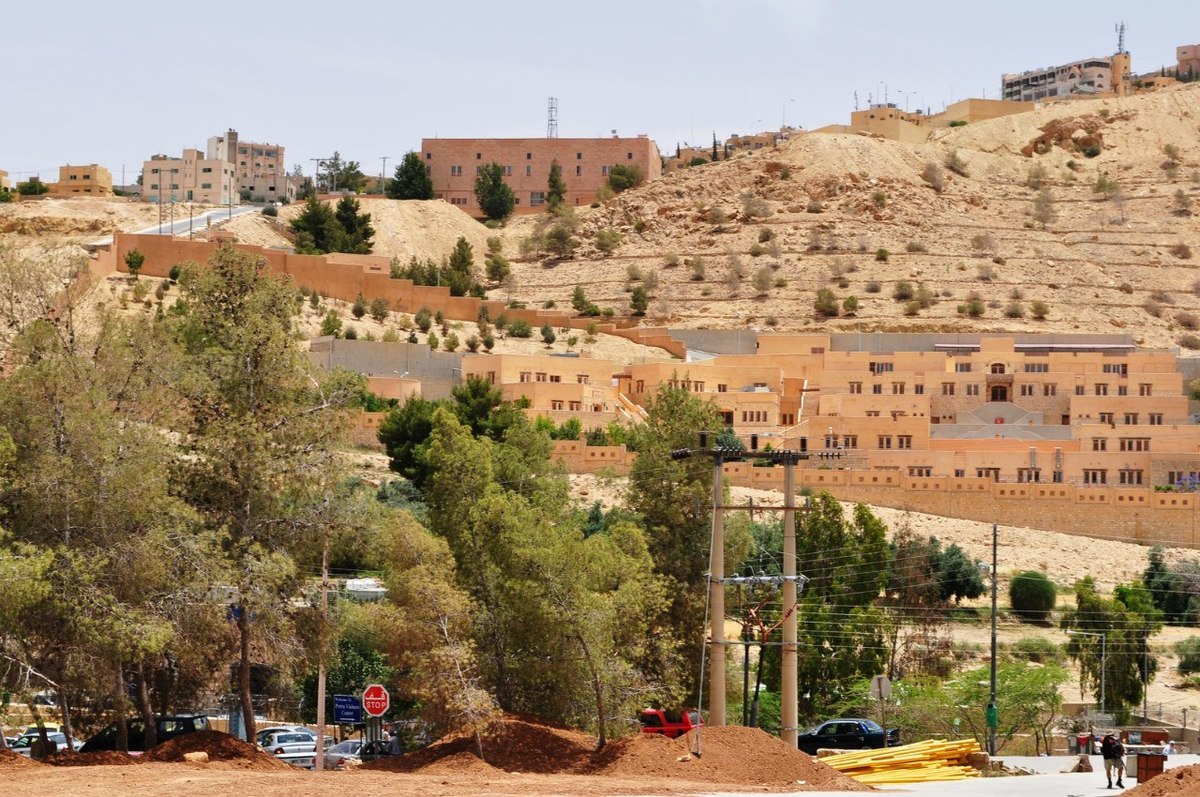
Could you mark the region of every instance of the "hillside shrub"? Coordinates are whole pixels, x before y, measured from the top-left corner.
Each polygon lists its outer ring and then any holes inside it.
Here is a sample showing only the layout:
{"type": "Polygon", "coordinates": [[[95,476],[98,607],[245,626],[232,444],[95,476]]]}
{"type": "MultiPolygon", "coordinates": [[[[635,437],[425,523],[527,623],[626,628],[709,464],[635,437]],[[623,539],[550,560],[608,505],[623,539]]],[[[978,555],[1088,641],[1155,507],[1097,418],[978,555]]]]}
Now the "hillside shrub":
{"type": "Polygon", "coordinates": [[[1180,259],[1189,259],[1193,256],[1190,248],[1187,244],[1180,242],[1171,247],[1170,252],[1172,255],[1180,259]]]}
{"type": "Polygon", "coordinates": [[[1177,667],[1180,674],[1185,674],[1200,672],[1200,636],[1191,636],[1175,643],[1173,647],[1175,653],[1179,660],[1177,667]]]}
{"type": "Polygon", "coordinates": [[[530,338],[532,334],[532,329],[529,323],[523,319],[514,319],[507,324],[507,334],[516,338],[530,338]]]}
{"type": "Polygon", "coordinates": [[[1194,314],[1187,312],[1181,312],[1176,314],[1175,319],[1176,323],[1184,330],[1193,331],[1200,328],[1200,320],[1194,314]]]}
{"type": "Polygon", "coordinates": [[[886,248],[882,248],[877,249],[875,255],[875,260],[879,262],[888,262],[890,256],[890,252],[886,248]]]}
{"type": "Polygon", "coordinates": [[[1153,317],[1157,318],[1161,318],[1163,314],[1163,308],[1160,303],[1152,299],[1148,299],[1142,305],[1144,310],[1153,317]]]}
{"type": "Polygon", "coordinates": [[[912,283],[903,280],[896,283],[893,293],[893,299],[897,301],[907,301],[913,299],[915,292],[912,283]]]}
{"type": "Polygon", "coordinates": [[[940,167],[935,162],[928,162],[924,167],[920,175],[922,180],[939,192],[943,191],[945,187],[945,176],[940,167]]]}
{"type": "Polygon", "coordinates": [[[821,318],[830,318],[837,317],[839,312],[837,298],[830,289],[819,289],[814,302],[814,310],[816,315],[821,318]]]}
{"type": "Polygon", "coordinates": [[[876,294],[881,292],[882,287],[880,281],[873,280],[866,283],[865,290],[867,293],[876,294]]]}
{"type": "Polygon", "coordinates": [[[808,202],[806,206],[806,212],[812,214],[818,214],[823,213],[824,209],[823,204],[819,200],[813,199],[808,202]]]}
{"type": "Polygon", "coordinates": [[[850,316],[856,315],[859,308],[859,303],[857,297],[850,296],[842,301],[842,308],[845,315],[850,316]]]}
{"type": "Polygon", "coordinates": [[[1023,305],[1018,301],[1011,301],[1005,308],[1004,314],[1006,318],[1013,319],[1019,319],[1024,317],[1025,313],[1023,305]]]}
{"type": "Polygon", "coordinates": [[[952,172],[964,177],[969,177],[969,166],[957,150],[947,153],[945,161],[945,167],[952,172]]]}
{"type": "Polygon", "coordinates": [[[1009,592],[1010,602],[1014,612],[1023,619],[1036,622],[1046,622],[1056,603],[1057,595],[1057,587],[1050,579],[1040,572],[1031,570],[1019,573],[1011,579],[1009,592]]]}
{"type": "Polygon", "coordinates": [[[915,241],[911,241],[906,244],[906,252],[913,253],[925,253],[929,250],[923,243],[915,241]]]}
{"type": "Polygon", "coordinates": [[[1014,653],[1016,657],[1036,664],[1047,664],[1060,661],[1063,657],[1062,648],[1051,640],[1040,637],[1025,637],[1017,641],[1014,645],[1014,653]]]}
{"type": "Polygon", "coordinates": [[[1185,334],[1178,339],[1178,343],[1181,347],[1193,350],[1200,350],[1200,337],[1192,334],[1185,334]]]}

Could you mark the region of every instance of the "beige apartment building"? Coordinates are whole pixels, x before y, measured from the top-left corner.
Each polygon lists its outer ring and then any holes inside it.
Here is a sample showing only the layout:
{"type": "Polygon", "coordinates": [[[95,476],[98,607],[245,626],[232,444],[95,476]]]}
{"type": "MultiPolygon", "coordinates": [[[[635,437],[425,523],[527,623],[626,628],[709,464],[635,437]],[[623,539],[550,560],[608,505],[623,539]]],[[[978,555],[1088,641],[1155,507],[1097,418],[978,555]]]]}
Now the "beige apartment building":
{"type": "Polygon", "coordinates": [[[1176,70],[1176,77],[1190,79],[1200,75],[1200,44],[1179,46],[1176,50],[1177,63],[1176,70]]]}
{"type": "Polygon", "coordinates": [[[1016,73],[1002,75],[1001,86],[1001,96],[1004,100],[1033,101],[1061,98],[1071,95],[1093,95],[1111,92],[1121,95],[1124,91],[1125,77],[1131,73],[1131,58],[1128,52],[1099,58],[1091,58],[1056,66],[1016,73]]]}
{"type": "Polygon", "coordinates": [[[209,137],[206,146],[206,158],[210,160],[223,160],[233,165],[240,192],[248,195],[255,200],[273,201],[286,199],[290,201],[295,199],[297,187],[287,174],[285,163],[285,148],[281,145],[240,140],[237,130],[229,129],[224,135],[209,137]]]}
{"type": "Polygon", "coordinates": [[[83,196],[113,197],[112,173],[106,168],[95,164],[73,166],[69,164],[59,167],[59,181],[48,184],[49,196],[56,198],[67,198],[83,196]]]}
{"type": "Polygon", "coordinates": [[[4,170],[0,170],[0,189],[12,191],[14,189],[14,185],[10,177],[8,172],[4,170]]]}
{"type": "Polygon", "coordinates": [[[464,380],[472,376],[481,378],[498,387],[506,400],[528,399],[529,406],[525,413],[531,417],[546,416],[560,424],[569,418],[579,418],[585,429],[604,426],[619,418],[627,418],[631,409],[621,404],[614,382],[614,363],[608,360],[573,355],[469,354],[462,358],[462,376],[464,380]]]}
{"type": "Polygon", "coordinates": [[[233,164],[223,159],[209,159],[198,149],[185,149],[180,158],[172,157],[162,154],[155,155],[143,164],[142,177],[142,198],[153,203],[193,202],[222,205],[239,204],[238,183],[233,164]]]}
{"type": "Polygon", "coordinates": [[[657,145],[644,134],[634,138],[618,138],[442,139],[422,139],[421,154],[432,180],[435,196],[445,200],[475,217],[483,215],[475,199],[474,182],[482,166],[496,161],[503,167],[506,182],[515,193],[517,214],[536,212],[545,209],[547,185],[551,164],[557,159],[567,188],[565,202],[573,206],[586,206],[597,200],[600,187],[607,182],[610,170],[615,164],[635,166],[647,181],[661,177],[662,167],[657,145]]]}
{"type": "Polygon", "coordinates": [[[933,129],[971,123],[1031,111],[1036,107],[1032,102],[968,98],[947,106],[945,110],[937,114],[926,114],[919,110],[910,112],[899,108],[895,103],[873,104],[866,109],[852,112],[849,125],[829,125],[812,131],[818,133],[866,134],[903,142],[917,144],[927,142],[933,129]]]}

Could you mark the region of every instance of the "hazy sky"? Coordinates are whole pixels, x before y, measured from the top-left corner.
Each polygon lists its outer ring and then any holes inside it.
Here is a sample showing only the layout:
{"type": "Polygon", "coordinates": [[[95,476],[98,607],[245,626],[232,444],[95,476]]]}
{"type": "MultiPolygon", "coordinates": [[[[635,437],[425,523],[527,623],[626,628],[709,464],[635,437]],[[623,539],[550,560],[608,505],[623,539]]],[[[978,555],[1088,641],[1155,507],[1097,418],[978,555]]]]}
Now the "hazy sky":
{"type": "Polygon", "coordinates": [[[545,136],[547,96],[558,97],[560,137],[649,134],[663,151],[755,129],[777,129],[782,120],[808,128],[848,121],[856,90],[864,108],[870,94],[903,105],[933,109],[967,96],[997,97],[1000,75],[1115,51],[1115,22],[1127,21],[1127,43],[1136,73],[1174,64],[1175,46],[1200,42],[1200,1],[1170,0],[1144,5],[1102,0],[1079,3],[959,0],[554,0],[384,2],[292,0],[278,3],[6,0],[0,6],[5,72],[0,81],[0,167],[22,180],[32,171],[53,180],[59,164],[99,162],[131,182],[150,154],[203,146],[207,137],[234,127],[244,139],[284,144],[289,167],[336,151],[378,174],[381,156],[390,156],[389,171],[406,150],[418,148],[422,137],[545,136]]]}

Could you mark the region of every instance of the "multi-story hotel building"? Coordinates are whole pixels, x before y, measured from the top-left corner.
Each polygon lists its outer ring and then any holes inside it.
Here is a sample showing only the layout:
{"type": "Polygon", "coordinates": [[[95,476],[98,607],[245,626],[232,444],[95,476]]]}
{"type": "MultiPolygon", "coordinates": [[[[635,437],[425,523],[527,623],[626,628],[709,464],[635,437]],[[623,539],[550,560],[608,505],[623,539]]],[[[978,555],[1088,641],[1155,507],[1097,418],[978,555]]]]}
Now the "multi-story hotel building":
{"type": "Polygon", "coordinates": [[[1075,94],[1100,94],[1108,92],[1122,93],[1125,76],[1130,73],[1131,61],[1128,52],[1100,58],[1091,58],[1056,66],[1019,73],[1002,75],[1001,97],[1005,100],[1024,101],[1033,101],[1057,98],[1075,94]]]}
{"type": "Polygon", "coordinates": [[[155,155],[143,164],[142,179],[142,198],[154,203],[191,202],[225,205],[238,204],[238,183],[233,164],[223,159],[209,159],[198,149],[185,149],[180,158],[172,157],[162,154],[155,155]]]}
{"type": "Polygon", "coordinates": [[[615,164],[635,166],[646,180],[657,179],[662,173],[661,159],[656,144],[645,135],[634,138],[603,138],[581,139],[556,138],[504,139],[422,139],[421,155],[432,179],[435,196],[445,200],[474,216],[482,215],[474,194],[475,181],[481,167],[494,161],[503,167],[506,181],[516,196],[515,213],[536,212],[545,209],[547,186],[552,161],[558,160],[567,189],[565,199],[568,205],[585,206],[596,200],[601,186],[607,182],[610,170],[615,164]]]}
{"type": "Polygon", "coordinates": [[[224,135],[209,137],[206,146],[206,157],[210,160],[223,160],[234,165],[239,190],[253,199],[263,199],[270,201],[286,199],[290,201],[295,198],[296,186],[288,177],[285,164],[285,149],[282,145],[244,141],[240,140],[236,130],[230,129],[224,135]]]}

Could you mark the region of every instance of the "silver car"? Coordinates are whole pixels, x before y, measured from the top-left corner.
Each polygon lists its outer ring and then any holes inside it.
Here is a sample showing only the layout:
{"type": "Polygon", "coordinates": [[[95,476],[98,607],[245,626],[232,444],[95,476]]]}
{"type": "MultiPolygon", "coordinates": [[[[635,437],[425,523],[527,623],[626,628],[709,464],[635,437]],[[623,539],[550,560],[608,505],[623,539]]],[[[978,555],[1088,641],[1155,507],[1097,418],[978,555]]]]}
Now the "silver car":
{"type": "Polygon", "coordinates": [[[359,752],[363,743],[361,739],[354,739],[341,742],[326,750],[324,756],[324,769],[331,769],[345,768],[349,760],[359,760],[359,752]]]}
{"type": "Polygon", "coordinates": [[[290,764],[303,768],[311,769],[315,767],[316,747],[316,738],[309,732],[291,732],[281,731],[268,734],[261,743],[265,751],[290,764]]]}
{"type": "MultiPolygon", "coordinates": [[[[56,752],[62,752],[70,749],[79,750],[83,742],[77,739],[72,739],[73,747],[69,748],[66,735],[60,732],[49,732],[46,739],[54,746],[56,752]]],[[[26,734],[18,738],[10,747],[13,751],[26,757],[31,757],[33,744],[39,739],[39,734],[26,734]]]]}

